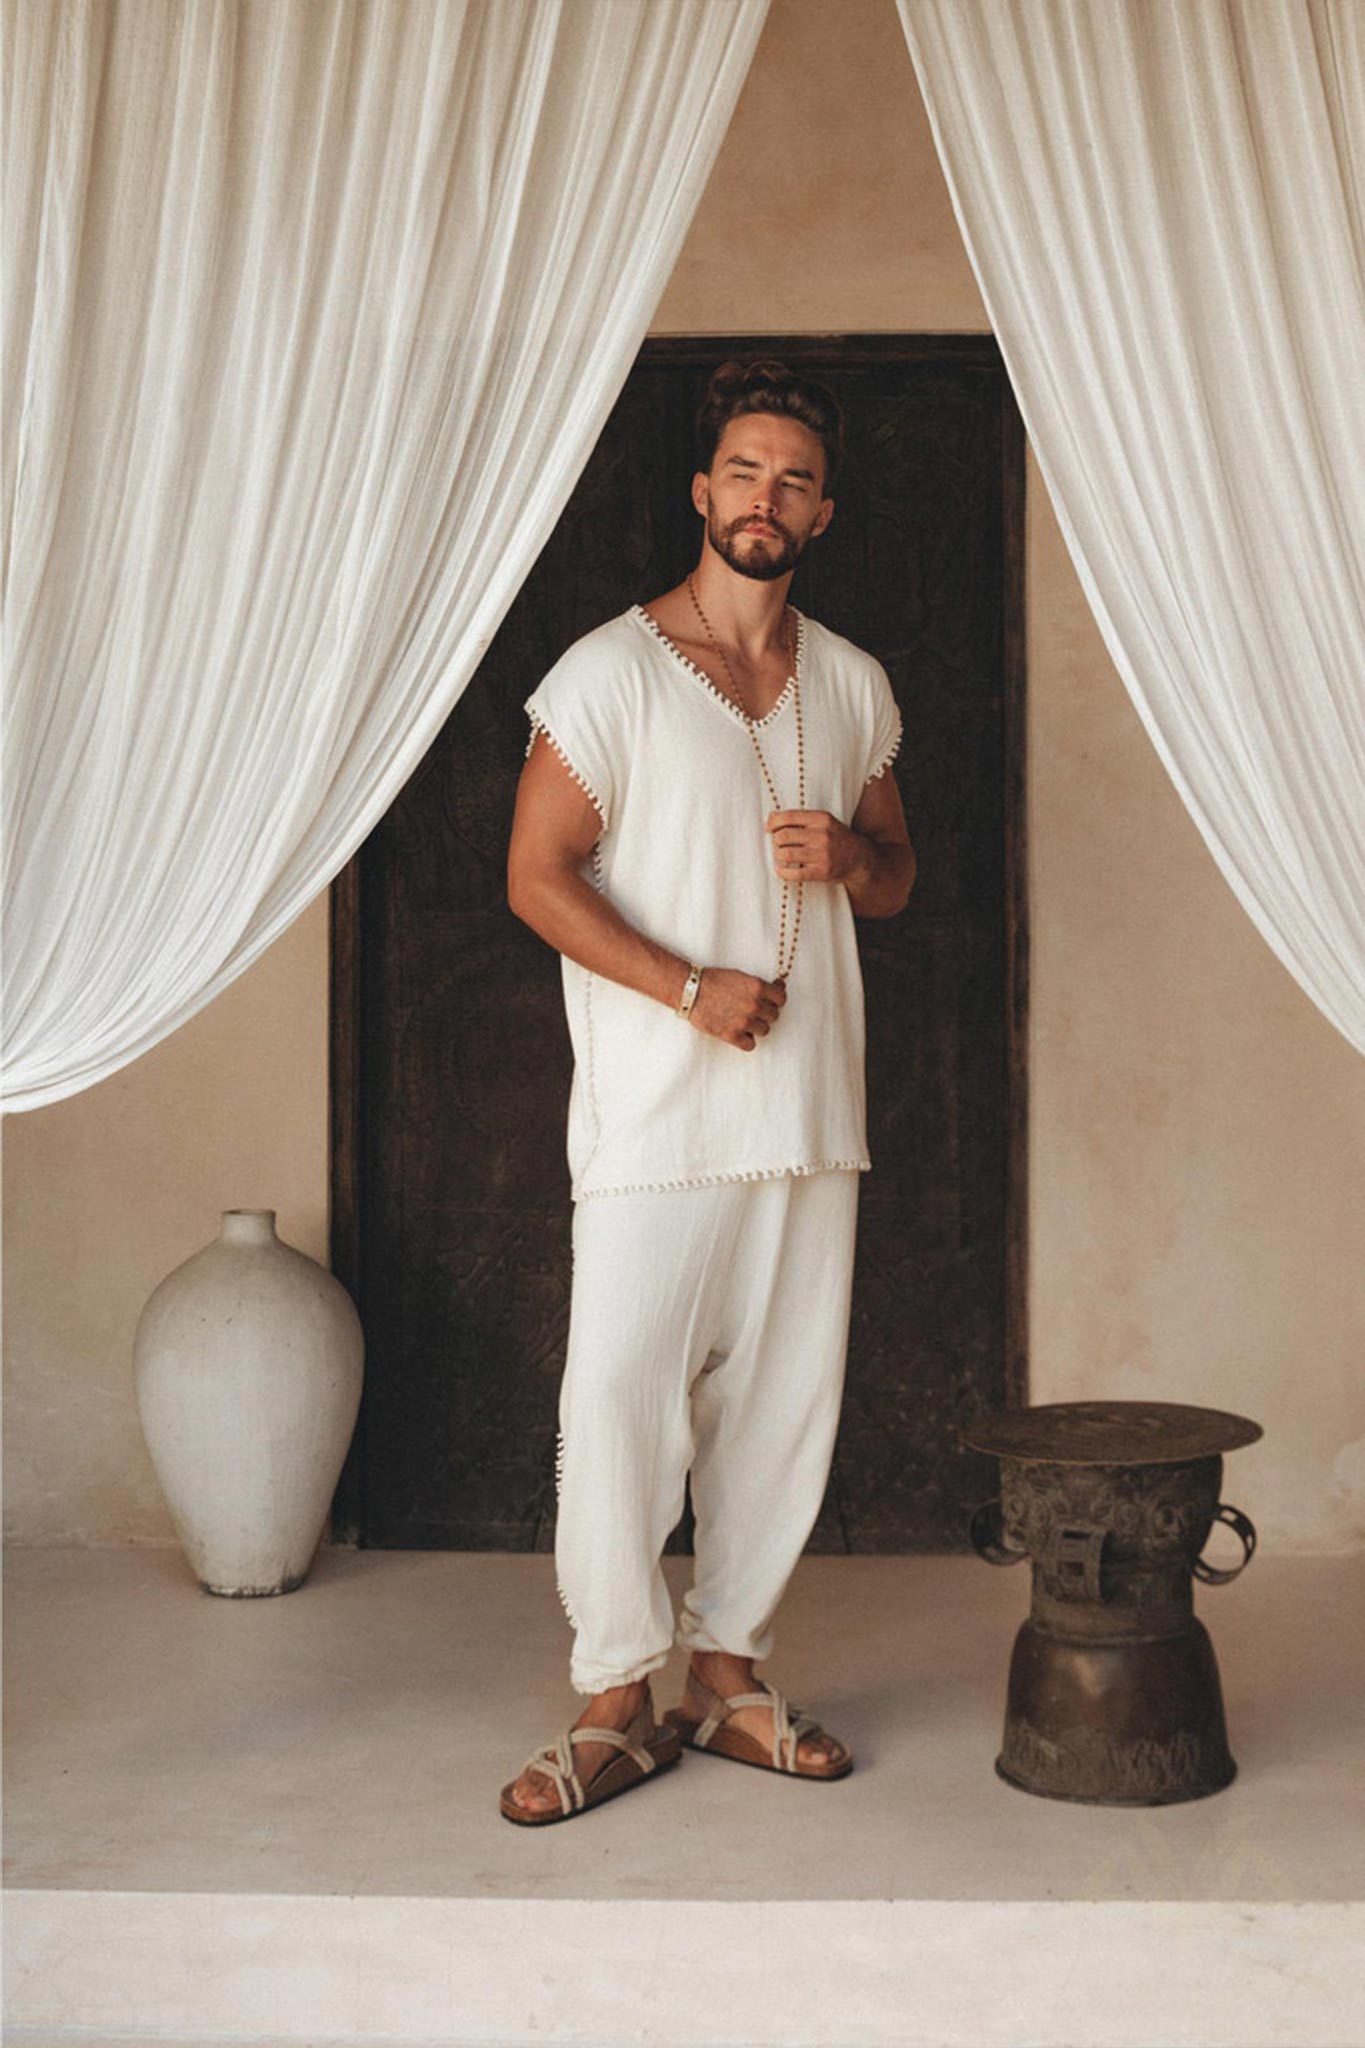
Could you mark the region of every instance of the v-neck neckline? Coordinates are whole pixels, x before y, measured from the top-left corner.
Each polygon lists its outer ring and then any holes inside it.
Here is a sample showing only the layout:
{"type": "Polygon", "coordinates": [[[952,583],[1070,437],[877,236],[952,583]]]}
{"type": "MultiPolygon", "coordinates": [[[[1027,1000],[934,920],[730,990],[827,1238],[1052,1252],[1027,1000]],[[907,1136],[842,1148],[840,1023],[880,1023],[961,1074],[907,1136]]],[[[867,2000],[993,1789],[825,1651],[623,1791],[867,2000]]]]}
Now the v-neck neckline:
{"type": "Polygon", "coordinates": [[[630,608],[630,613],[738,724],[760,731],[773,722],[786,707],[803,677],[806,621],[803,612],[792,606],[796,619],[796,642],[793,672],[769,711],[760,718],[752,719],[728,696],[717,687],[706,673],[679,649],[642,605],[637,603],[630,608]]]}

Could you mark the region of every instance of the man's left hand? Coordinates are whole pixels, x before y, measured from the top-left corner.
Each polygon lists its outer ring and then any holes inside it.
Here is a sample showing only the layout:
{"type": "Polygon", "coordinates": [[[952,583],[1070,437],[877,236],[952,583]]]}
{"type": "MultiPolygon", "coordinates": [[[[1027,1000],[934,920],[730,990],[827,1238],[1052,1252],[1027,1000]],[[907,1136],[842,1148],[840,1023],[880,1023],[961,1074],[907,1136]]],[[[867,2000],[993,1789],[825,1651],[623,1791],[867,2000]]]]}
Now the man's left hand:
{"type": "Polygon", "coordinates": [[[782,810],[769,813],[765,827],[772,836],[775,870],[780,879],[789,880],[855,883],[866,876],[873,864],[868,840],[826,810],[782,810]]]}

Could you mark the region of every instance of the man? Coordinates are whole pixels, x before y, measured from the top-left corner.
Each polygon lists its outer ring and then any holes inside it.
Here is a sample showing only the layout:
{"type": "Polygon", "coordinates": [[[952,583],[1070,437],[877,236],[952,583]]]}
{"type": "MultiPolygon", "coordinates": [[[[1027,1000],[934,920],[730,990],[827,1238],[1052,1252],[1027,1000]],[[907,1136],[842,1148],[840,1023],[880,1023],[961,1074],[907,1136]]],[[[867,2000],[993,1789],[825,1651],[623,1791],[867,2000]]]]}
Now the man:
{"type": "Polygon", "coordinates": [[[500,1810],[521,1825],[564,1819],[642,1781],[691,1746],[795,1775],[843,1776],[851,1755],[753,1670],[772,1648],[771,1618],[818,1513],[834,1448],[846,1356],[859,1175],[866,1167],[863,994],[853,916],[888,917],[905,907],[917,870],[891,764],[902,727],[887,675],[875,658],[786,604],[795,563],[830,521],[844,426],[834,394],[776,362],[721,366],[700,409],[693,504],[704,523],[698,566],[681,584],[574,642],[526,703],[533,727],[517,798],[507,874],[511,909],[560,952],[575,1067],[567,1136],[574,1197],[574,1277],[558,1446],[557,1580],[575,1635],[569,1678],[587,1707],[501,1791],[500,1810]],[[694,1575],[676,1634],[660,1553],[681,1512],[690,1468],[695,1516],[694,1575]],[[649,1680],[676,1641],[692,1651],[683,1704],[656,1723],[649,1680]]]}

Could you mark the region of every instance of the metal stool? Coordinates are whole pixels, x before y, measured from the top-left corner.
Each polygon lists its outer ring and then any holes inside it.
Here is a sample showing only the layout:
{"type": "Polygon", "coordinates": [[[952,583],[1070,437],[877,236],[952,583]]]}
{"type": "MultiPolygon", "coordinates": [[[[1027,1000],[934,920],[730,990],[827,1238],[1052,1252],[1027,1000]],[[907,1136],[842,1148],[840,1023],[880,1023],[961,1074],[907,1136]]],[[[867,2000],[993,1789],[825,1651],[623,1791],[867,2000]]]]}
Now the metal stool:
{"type": "Polygon", "coordinates": [[[1199,1798],[1227,1786],[1237,1771],[1227,1741],[1218,1670],[1210,1637],[1193,1612],[1193,1577],[1215,1585],[1234,1579],[1253,1555],[1256,1530],[1242,1511],[1219,1502],[1223,1452],[1253,1442],[1264,1433],[1257,1422],[1226,1412],[1171,1402],[1062,1402],[990,1414],[958,1432],[962,1444],[1000,1458],[1000,1495],[975,1511],[969,1532],[979,1555],[996,1565],[1032,1560],[1032,1607],[1015,1640],[1009,1676],[1003,1747],[994,1767],[1008,1783],[1041,1796],[1108,1805],[1153,1805],[1199,1798]],[[1245,1550],[1232,1569],[1213,1569],[1199,1555],[1215,1520],[1234,1528],[1245,1550]]]}

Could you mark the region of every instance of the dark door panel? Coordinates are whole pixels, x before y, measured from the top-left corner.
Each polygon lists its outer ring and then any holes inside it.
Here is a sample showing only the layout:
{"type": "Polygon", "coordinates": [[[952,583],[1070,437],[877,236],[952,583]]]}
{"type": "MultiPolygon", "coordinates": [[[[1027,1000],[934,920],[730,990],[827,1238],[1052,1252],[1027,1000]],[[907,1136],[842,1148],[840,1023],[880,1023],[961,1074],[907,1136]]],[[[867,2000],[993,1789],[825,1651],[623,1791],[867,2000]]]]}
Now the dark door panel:
{"type": "MultiPolygon", "coordinates": [[[[700,526],[689,500],[693,415],[712,367],[728,353],[778,353],[834,383],[849,412],[849,455],[831,524],[797,569],[793,601],[885,662],[905,718],[896,770],[921,871],[903,916],[858,924],[867,992],[870,1173],[863,1176],[848,1380],[834,1469],[811,1549],[878,1552],[964,1548],[967,1512],[991,1489],[991,1462],[956,1449],[956,1425],[990,1407],[1025,1398],[1023,665],[1022,658],[1023,436],[994,340],[990,336],[648,341],[559,524],[439,740],[333,890],[333,1263],[360,1303],[369,1354],[360,1422],[336,1498],[333,1537],[383,1547],[548,1550],[554,1544],[556,1408],[568,1324],[571,1216],[564,1130],[571,1061],[557,956],[507,911],[504,871],[515,789],[529,734],[522,701],[573,638],[676,582],[696,560],[700,526]]],[[[668,1547],[690,1549],[690,1508],[668,1547]]]]}

